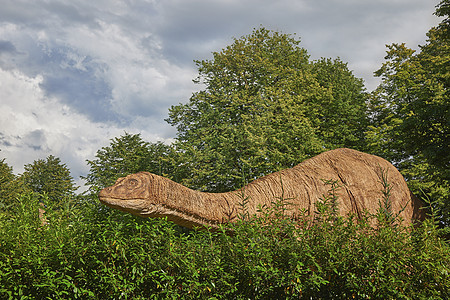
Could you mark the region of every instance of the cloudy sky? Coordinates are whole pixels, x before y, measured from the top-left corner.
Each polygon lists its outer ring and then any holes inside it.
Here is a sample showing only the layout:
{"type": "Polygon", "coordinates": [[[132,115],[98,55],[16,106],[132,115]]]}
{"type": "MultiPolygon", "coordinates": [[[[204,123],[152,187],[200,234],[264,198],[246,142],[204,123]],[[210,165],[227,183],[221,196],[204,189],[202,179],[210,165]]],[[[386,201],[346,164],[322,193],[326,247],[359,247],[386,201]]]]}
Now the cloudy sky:
{"type": "Polygon", "coordinates": [[[169,107],[188,100],[192,92],[201,88],[191,82],[198,74],[193,59],[212,59],[211,52],[218,51],[232,43],[233,39],[251,33],[254,27],[262,27],[297,35],[313,60],[321,57],[342,58],[357,77],[363,78],[369,91],[373,90],[379,81],[371,75],[383,62],[386,44],[404,42],[412,49],[425,42],[426,32],[440,21],[432,15],[437,0],[184,0],[0,0],[0,159],[5,158],[16,174],[23,172],[23,166],[51,154],[60,158],[70,169],[78,184],[78,178],[89,171],[85,159],[93,159],[97,150],[108,145],[111,138],[120,136],[123,132],[140,133],[145,140],[170,142],[177,132],[164,121],[169,107]]]}

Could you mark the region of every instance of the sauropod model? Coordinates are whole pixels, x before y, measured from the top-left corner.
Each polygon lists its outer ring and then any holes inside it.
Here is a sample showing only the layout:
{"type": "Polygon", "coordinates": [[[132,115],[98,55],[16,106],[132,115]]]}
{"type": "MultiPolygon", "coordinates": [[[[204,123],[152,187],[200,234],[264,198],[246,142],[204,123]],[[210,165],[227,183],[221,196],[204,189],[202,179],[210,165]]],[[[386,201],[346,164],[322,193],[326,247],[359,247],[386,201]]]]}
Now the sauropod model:
{"type": "Polygon", "coordinates": [[[344,216],[351,212],[359,216],[366,210],[371,213],[375,213],[379,207],[379,202],[383,197],[382,172],[391,186],[390,195],[392,212],[399,212],[404,224],[410,224],[417,220],[424,220],[425,214],[421,209],[421,202],[409,190],[403,177],[391,163],[380,157],[345,148],[341,148],[322,153],[301,163],[295,167],[279,171],[257,179],[237,191],[222,193],[210,193],[193,190],[164,177],[146,172],[142,172],[119,178],[113,186],[103,189],[99,195],[99,200],[108,206],[143,217],[164,217],[180,225],[191,228],[207,226],[213,229],[217,228],[218,224],[235,221],[240,209],[243,197],[247,198],[246,210],[250,215],[257,214],[259,207],[268,206],[281,196],[288,200],[290,207],[286,213],[294,215],[304,208],[311,217],[316,209],[315,203],[329,193],[330,185],[325,184],[323,180],[337,180],[341,187],[337,190],[339,214],[344,216]]]}

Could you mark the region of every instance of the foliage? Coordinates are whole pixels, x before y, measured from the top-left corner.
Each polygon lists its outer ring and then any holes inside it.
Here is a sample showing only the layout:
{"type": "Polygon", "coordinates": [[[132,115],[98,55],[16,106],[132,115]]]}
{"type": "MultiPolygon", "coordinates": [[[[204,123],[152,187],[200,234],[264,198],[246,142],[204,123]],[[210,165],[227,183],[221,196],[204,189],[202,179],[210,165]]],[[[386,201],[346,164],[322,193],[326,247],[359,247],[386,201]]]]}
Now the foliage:
{"type": "Polygon", "coordinates": [[[113,185],[116,180],[129,174],[145,171],[151,172],[160,175],[164,175],[168,172],[171,173],[171,168],[169,163],[164,159],[171,151],[171,147],[160,142],[156,143],[151,143],[143,141],[140,134],[130,134],[126,132],[122,136],[111,139],[110,145],[97,151],[95,159],[86,161],[90,167],[88,175],[84,178],[89,186],[92,193],[96,193],[101,189],[108,186],[113,185]]]}
{"type": "Polygon", "coordinates": [[[0,162],[0,211],[8,210],[10,206],[16,197],[27,190],[21,178],[13,174],[13,168],[8,165],[5,161],[5,159],[1,159],[0,162]]]}
{"type": "Polygon", "coordinates": [[[0,181],[1,191],[0,196],[3,198],[5,196],[4,194],[7,187],[6,186],[9,182],[13,181],[15,177],[13,173],[13,169],[5,162],[5,159],[1,159],[3,160],[0,160],[0,181]]]}
{"type": "Polygon", "coordinates": [[[48,200],[57,202],[61,199],[73,196],[75,191],[77,188],[70,173],[70,171],[66,165],[62,163],[60,159],[50,154],[45,160],[41,159],[36,160],[31,164],[24,165],[25,172],[22,174],[22,178],[25,184],[30,190],[34,192],[48,195],[48,200]]]}
{"type": "Polygon", "coordinates": [[[323,58],[313,62],[311,71],[314,75],[321,86],[327,90],[328,97],[316,100],[306,104],[311,107],[308,111],[316,111],[318,115],[310,115],[308,117],[317,129],[316,133],[325,144],[327,150],[342,147],[347,147],[361,151],[365,149],[365,139],[364,132],[368,122],[366,102],[367,97],[362,79],[356,78],[348,68],[347,64],[338,59],[327,59],[323,58]]]}
{"type": "Polygon", "coordinates": [[[276,198],[272,207],[265,208],[261,217],[244,220],[216,232],[201,231],[181,232],[171,223],[164,220],[139,218],[102,207],[95,202],[78,199],[56,203],[50,201],[46,216],[48,224],[43,226],[38,217],[39,202],[43,196],[36,194],[23,194],[13,214],[0,216],[0,298],[5,299],[218,299],[403,299],[445,299],[449,298],[450,247],[438,237],[433,222],[427,222],[415,229],[392,226],[377,216],[366,216],[358,222],[351,216],[347,218],[337,217],[332,206],[335,199],[331,188],[329,195],[324,196],[322,205],[313,224],[308,216],[300,214],[297,220],[286,219],[283,209],[289,199],[276,198]]]}
{"type": "Polygon", "coordinates": [[[440,213],[441,224],[447,227],[450,223],[450,191],[449,187],[450,173],[450,144],[448,138],[450,134],[450,103],[449,99],[450,49],[448,27],[448,1],[442,1],[438,7],[436,14],[447,17],[438,27],[430,29],[427,35],[427,43],[421,47],[418,53],[402,44],[393,44],[388,46],[386,61],[375,74],[382,78],[382,84],[372,93],[370,104],[372,124],[367,133],[370,151],[394,162],[408,181],[413,192],[423,197],[425,192],[433,197],[440,213]]]}
{"type": "Polygon", "coordinates": [[[177,128],[176,148],[181,162],[175,172],[174,179],[196,189],[218,192],[231,190],[242,186],[245,182],[296,164],[327,149],[344,146],[358,146],[361,138],[361,127],[365,122],[365,97],[361,80],[355,78],[344,63],[338,60],[320,60],[314,63],[309,61],[307,51],[299,46],[300,42],[289,35],[261,28],[253,30],[252,34],[234,40],[233,44],[213,54],[213,60],[197,61],[199,75],[195,82],[205,85],[205,89],[192,95],[188,103],[174,106],[170,109],[168,122],[177,128]]]}
{"type": "Polygon", "coordinates": [[[436,7],[435,15],[439,16],[440,17],[444,17],[440,25],[441,28],[444,27],[448,30],[450,27],[450,1],[448,0],[441,0],[441,1],[436,7]]]}

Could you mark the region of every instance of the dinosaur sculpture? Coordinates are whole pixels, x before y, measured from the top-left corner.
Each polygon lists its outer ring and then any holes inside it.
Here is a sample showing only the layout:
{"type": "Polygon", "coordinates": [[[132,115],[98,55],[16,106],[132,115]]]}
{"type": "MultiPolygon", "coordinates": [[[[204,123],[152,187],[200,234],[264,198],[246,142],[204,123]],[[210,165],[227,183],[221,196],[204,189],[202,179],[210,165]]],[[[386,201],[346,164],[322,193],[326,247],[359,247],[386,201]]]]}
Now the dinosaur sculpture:
{"type": "Polygon", "coordinates": [[[337,180],[342,187],[337,190],[339,215],[345,215],[351,211],[360,217],[364,210],[375,213],[383,196],[382,171],[391,185],[390,198],[393,212],[399,212],[406,225],[424,219],[424,212],[420,209],[421,203],[409,190],[403,177],[393,165],[382,158],[345,148],[341,148],[323,153],[307,160],[292,168],[279,171],[255,180],[238,191],[223,193],[209,193],[193,190],[163,177],[146,172],[136,173],[117,180],[114,186],[103,189],[99,195],[99,200],[108,206],[143,217],[164,217],[180,225],[191,228],[207,226],[213,229],[222,223],[235,221],[243,196],[248,198],[246,209],[250,215],[257,214],[260,206],[269,205],[278,197],[289,198],[291,207],[286,213],[291,214],[299,213],[299,209],[306,209],[312,217],[316,202],[327,194],[330,188],[323,180],[337,180]]]}

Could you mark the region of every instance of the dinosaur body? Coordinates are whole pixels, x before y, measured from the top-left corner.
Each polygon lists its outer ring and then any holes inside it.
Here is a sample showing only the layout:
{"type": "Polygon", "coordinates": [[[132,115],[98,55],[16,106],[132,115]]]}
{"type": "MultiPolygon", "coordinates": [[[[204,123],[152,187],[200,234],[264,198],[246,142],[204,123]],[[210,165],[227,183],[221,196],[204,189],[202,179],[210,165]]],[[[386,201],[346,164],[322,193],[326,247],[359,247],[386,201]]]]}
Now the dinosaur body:
{"type": "Polygon", "coordinates": [[[345,215],[352,212],[359,216],[366,210],[371,213],[375,213],[383,196],[382,171],[387,177],[387,182],[391,185],[390,196],[393,213],[401,211],[400,215],[406,224],[424,219],[424,212],[420,211],[421,203],[409,190],[403,177],[393,165],[382,158],[345,148],[341,148],[323,153],[307,160],[292,168],[273,173],[258,179],[237,191],[224,193],[209,193],[193,190],[160,176],[146,172],[136,173],[117,180],[114,186],[103,189],[99,195],[100,201],[108,206],[143,217],[165,217],[178,224],[190,228],[206,226],[214,228],[220,223],[233,222],[240,211],[240,204],[243,198],[247,198],[246,212],[250,215],[257,214],[259,207],[270,206],[279,196],[289,200],[290,206],[287,213],[293,215],[304,209],[312,216],[317,201],[329,192],[330,186],[324,183],[324,180],[336,180],[342,186],[337,190],[339,215],[345,215]]]}

